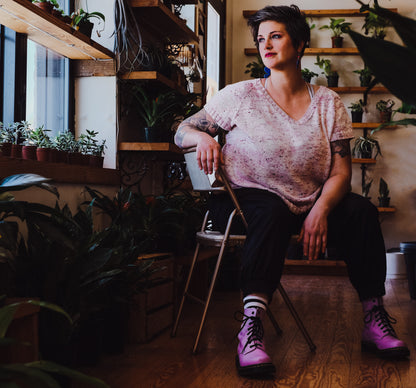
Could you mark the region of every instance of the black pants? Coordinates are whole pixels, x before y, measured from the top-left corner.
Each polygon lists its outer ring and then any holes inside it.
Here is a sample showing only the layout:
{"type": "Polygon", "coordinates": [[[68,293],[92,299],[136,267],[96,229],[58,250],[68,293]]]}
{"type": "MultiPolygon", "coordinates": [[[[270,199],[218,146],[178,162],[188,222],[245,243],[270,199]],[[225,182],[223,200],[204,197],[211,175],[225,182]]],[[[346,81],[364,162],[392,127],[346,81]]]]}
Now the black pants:
{"type": "MultiPolygon", "coordinates": [[[[252,293],[264,293],[271,297],[280,281],[287,249],[291,235],[299,233],[304,220],[308,213],[296,215],[291,212],[281,198],[274,194],[263,190],[242,188],[235,191],[248,224],[247,237],[243,250],[240,285],[244,295],[252,293]]],[[[384,285],[386,272],[386,259],[384,242],[379,222],[377,209],[368,199],[353,193],[348,193],[333,210],[328,217],[328,245],[335,247],[341,258],[346,262],[350,281],[358,293],[360,300],[385,295],[384,285]]],[[[211,195],[209,205],[214,228],[224,231],[228,217],[233,208],[232,202],[227,194],[211,195]]],[[[232,233],[247,233],[239,218],[235,218],[232,233]]]]}

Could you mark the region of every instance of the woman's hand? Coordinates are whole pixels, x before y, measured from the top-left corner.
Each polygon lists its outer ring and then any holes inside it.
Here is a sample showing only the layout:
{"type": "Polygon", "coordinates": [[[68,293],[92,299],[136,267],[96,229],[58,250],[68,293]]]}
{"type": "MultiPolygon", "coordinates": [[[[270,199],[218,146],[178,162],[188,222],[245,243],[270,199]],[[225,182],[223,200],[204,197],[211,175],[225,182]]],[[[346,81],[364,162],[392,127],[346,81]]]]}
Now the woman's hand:
{"type": "Polygon", "coordinates": [[[328,227],[327,216],[318,207],[313,207],[304,222],[299,237],[299,241],[303,240],[303,254],[310,260],[316,260],[322,252],[324,254],[327,244],[327,237],[328,227]]]}
{"type": "Polygon", "coordinates": [[[206,173],[204,174],[210,174],[217,170],[220,166],[224,164],[223,154],[222,153],[220,144],[213,138],[207,134],[201,133],[200,139],[197,144],[196,149],[196,156],[199,167],[201,169],[206,173]]]}

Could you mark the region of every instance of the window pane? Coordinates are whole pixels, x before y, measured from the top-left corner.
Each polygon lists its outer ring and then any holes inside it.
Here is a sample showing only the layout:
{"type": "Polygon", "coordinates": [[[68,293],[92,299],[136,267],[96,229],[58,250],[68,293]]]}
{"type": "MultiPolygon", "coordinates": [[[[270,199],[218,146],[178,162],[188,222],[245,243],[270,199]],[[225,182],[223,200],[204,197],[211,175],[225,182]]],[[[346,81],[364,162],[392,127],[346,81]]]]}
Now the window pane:
{"type": "Polygon", "coordinates": [[[210,3],[208,3],[208,25],[207,48],[207,102],[218,91],[219,85],[219,74],[220,54],[219,50],[220,34],[220,16],[210,3]]]}
{"type": "Polygon", "coordinates": [[[50,130],[53,135],[68,128],[69,60],[40,45],[28,40],[27,51],[27,88],[26,119],[35,127],[43,125],[50,130]]]}
{"type": "Polygon", "coordinates": [[[3,93],[2,97],[3,107],[2,117],[1,121],[5,123],[10,123],[14,122],[15,85],[15,75],[16,53],[16,33],[12,30],[2,26],[2,30],[4,34],[4,38],[3,43],[4,43],[3,52],[4,55],[3,62],[4,69],[3,74],[3,93]]]}

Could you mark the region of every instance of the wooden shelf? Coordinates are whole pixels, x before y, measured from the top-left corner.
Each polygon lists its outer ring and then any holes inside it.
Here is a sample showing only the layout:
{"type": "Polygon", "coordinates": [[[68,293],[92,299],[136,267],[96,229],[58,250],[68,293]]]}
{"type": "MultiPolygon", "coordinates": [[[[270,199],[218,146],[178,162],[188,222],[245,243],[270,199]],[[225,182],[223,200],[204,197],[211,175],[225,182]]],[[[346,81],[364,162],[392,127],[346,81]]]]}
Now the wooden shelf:
{"type": "MultiPolygon", "coordinates": [[[[304,55],[359,55],[359,52],[357,48],[353,47],[346,47],[344,48],[309,48],[305,49],[305,51],[304,55]]],[[[245,47],[244,52],[246,56],[255,56],[259,53],[258,52],[257,48],[246,48],[245,47]]]]}
{"type": "Polygon", "coordinates": [[[392,213],[396,212],[396,208],[394,207],[378,207],[378,211],[381,213],[392,213]]]}
{"type": "Polygon", "coordinates": [[[380,123],[352,123],[352,128],[355,129],[372,129],[376,128],[382,124],[380,123]]]}
{"type": "Polygon", "coordinates": [[[148,30],[156,36],[164,40],[168,37],[173,43],[192,43],[197,44],[199,41],[198,36],[186,25],[186,21],[173,14],[170,9],[165,6],[160,0],[130,0],[130,4],[134,11],[140,26],[145,25],[148,30]]]}
{"type": "MultiPolygon", "coordinates": [[[[338,93],[364,93],[367,89],[367,87],[364,87],[355,86],[351,87],[330,87],[330,89],[338,93]]],[[[369,93],[376,94],[385,93],[389,93],[388,89],[384,87],[373,87],[370,91],[369,93]]]]}
{"type": "Polygon", "coordinates": [[[125,80],[147,80],[157,82],[166,86],[174,90],[176,90],[185,95],[189,92],[183,87],[179,85],[162,74],[158,72],[154,71],[132,71],[134,72],[120,74],[118,78],[125,80]]]}
{"type": "Polygon", "coordinates": [[[75,165],[71,165],[63,163],[53,163],[11,158],[0,156],[0,169],[2,178],[15,174],[28,173],[35,173],[53,179],[54,182],[64,183],[81,184],[119,185],[121,181],[119,170],[100,168],[92,168],[87,166],[75,165]]]}
{"type": "Polygon", "coordinates": [[[375,164],[376,162],[376,160],[372,158],[373,159],[356,158],[352,158],[352,163],[359,164],[375,164]]]}
{"type": "Polygon", "coordinates": [[[65,23],[26,0],[0,0],[0,24],[20,33],[27,34],[29,39],[54,51],[70,59],[110,59],[114,57],[113,52],[102,46],[65,23]]]}
{"type": "MultiPolygon", "coordinates": [[[[359,9],[319,9],[315,10],[302,10],[306,17],[334,17],[338,16],[343,17],[349,17],[364,16],[369,12],[360,12],[359,9]]],[[[243,18],[247,18],[253,15],[257,10],[243,10],[243,18]]],[[[389,10],[393,12],[397,12],[397,8],[389,8],[389,10]]]]}
{"type": "Polygon", "coordinates": [[[169,152],[179,154],[183,154],[183,150],[175,145],[176,144],[165,142],[157,143],[135,142],[120,142],[118,146],[118,151],[131,151],[154,152],[169,152]]]}

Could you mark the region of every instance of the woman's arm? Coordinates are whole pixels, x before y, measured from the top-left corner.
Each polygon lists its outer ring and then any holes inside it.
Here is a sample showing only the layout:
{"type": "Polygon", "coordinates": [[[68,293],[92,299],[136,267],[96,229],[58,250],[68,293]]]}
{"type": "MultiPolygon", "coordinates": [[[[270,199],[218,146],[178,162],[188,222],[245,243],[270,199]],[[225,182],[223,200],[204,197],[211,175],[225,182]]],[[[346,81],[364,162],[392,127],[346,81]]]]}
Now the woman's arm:
{"type": "Polygon", "coordinates": [[[301,232],[300,239],[303,239],[303,248],[304,254],[310,260],[316,260],[321,252],[325,251],[327,243],[327,218],[330,212],[339,202],[343,198],[345,194],[351,190],[351,156],[349,140],[339,140],[331,142],[332,162],[330,176],[323,186],[321,194],[315,203],[305,220],[301,232]]]}
{"type": "Polygon", "coordinates": [[[221,128],[204,109],[202,109],[192,116],[184,120],[179,126],[175,135],[175,144],[182,148],[196,147],[196,155],[199,167],[207,174],[211,174],[215,170],[224,163],[220,144],[212,137],[216,136],[221,128]]]}

